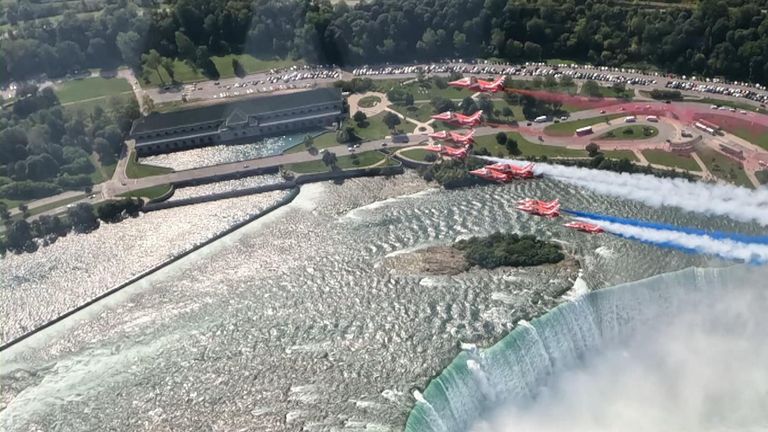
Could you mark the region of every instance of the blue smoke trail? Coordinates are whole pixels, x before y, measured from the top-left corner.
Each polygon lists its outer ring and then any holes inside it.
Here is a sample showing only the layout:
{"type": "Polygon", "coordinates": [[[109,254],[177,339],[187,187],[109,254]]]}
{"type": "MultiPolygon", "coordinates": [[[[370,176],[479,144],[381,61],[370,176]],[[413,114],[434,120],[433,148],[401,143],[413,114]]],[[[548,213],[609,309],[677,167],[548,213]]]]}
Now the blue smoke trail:
{"type": "Polygon", "coordinates": [[[732,240],[744,243],[761,244],[768,244],[768,236],[752,236],[743,234],[717,231],[708,231],[695,228],[683,227],[672,225],[633,219],[623,218],[612,216],[586,212],[569,209],[562,209],[561,212],[570,214],[574,216],[626,225],[649,228],[658,230],[675,231],[693,235],[706,236],[716,239],[725,239],[732,240]]]}

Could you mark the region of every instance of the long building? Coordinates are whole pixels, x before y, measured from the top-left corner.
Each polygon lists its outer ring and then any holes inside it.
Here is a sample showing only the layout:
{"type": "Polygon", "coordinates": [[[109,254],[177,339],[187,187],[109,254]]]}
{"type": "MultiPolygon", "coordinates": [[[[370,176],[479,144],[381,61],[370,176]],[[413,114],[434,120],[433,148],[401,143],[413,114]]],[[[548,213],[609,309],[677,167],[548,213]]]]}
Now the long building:
{"type": "Polygon", "coordinates": [[[139,156],[163,153],[220,144],[247,142],[269,136],[280,135],[329,126],[341,120],[343,105],[341,90],[337,88],[320,88],[307,91],[262,97],[256,97],[194,108],[164,113],[153,113],[134,122],[131,131],[131,138],[135,140],[135,148],[139,156]]]}

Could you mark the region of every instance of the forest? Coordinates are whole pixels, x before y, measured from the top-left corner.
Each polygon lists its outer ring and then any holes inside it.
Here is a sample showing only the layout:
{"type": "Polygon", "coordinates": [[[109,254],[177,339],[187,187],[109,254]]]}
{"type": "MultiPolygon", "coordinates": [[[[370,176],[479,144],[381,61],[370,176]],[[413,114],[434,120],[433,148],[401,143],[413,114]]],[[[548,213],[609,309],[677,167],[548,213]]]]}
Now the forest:
{"type": "Polygon", "coordinates": [[[463,252],[466,260],[472,265],[490,269],[502,266],[534,266],[549,263],[558,263],[565,258],[559,245],[541,240],[532,235],[520,235],[513,233],[505,233],[497,232],[485,237],[474,237],[454,243],[453,247],[463,252]]]}
{"type": "MultiPolygon", "coordinates": [[[[68,11],[61,20],[41,19],[17,22],[0,42],[0,69],[3,80],[26,78],[42,72],[54,77],[79,69],[120,63],[138,67],[144,54],[154,49],[163,57],[181,59],[204,71],[211,55],[247,53],[262,57],[292,57],[312,63],[354,64],[442,59],[448,57],[484,57],[517,61],[563,58],[610,66],[629,65],[658,68],[682,74],[701,74],[762,83],[768,82],[768,0],[702,0],[688,7],[671,7],[623,2],[580,0],[372,0],[350,6],[342,1],[332,4],[326,0],[172,0],[159,6],[149,1],[137,4],[121,0],[94,14],[80,15],[68,11]]],[[[10,13],[18,13],[19,7],[6,9],[5,21],[11,21],[10,13]]]]}

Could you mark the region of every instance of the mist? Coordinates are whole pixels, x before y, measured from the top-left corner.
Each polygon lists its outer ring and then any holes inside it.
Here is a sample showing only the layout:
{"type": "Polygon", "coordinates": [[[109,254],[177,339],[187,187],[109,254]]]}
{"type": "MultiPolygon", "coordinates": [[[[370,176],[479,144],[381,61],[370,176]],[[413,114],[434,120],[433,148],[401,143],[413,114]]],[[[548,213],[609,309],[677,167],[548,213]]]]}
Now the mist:
{"type": "MultiPolygon", "coordinates": [[[[694,212],[719,216],[727,216],[735,220],[747,222],[756,222],[768,227],[768,190],[764,189],[753,190],[736,186],[707,184],[699,182],[692,182],[682,179],[666,179],[644,174],[617,173],[601,170],[545,164],[537,163],[534,172],[577,186],[585,188],[601,194],[635,200],[653,207],[671,206],[694,212]]],[[[489,161],[519,164],[523,161],[486,157],[481,157],[489,161]]]]}
{"type": "Polygon", "coordinates": [[[691,301],[674,316],[663,316],[623,340],[620,345],[604,346],[598,353],[592,353],[579,365],[556,375],[533,401],[502,406],[487,414],[469,429],[475,432],[573,432],[628,431],[632,432],[685,431],[765,431],[768,427],[768,332],[763,318],[768,302],[765,283],[756,276],[762,268],[758,268],[752,281],[743,285],[727,287],[710,291],[691,290],[691,301]]]}

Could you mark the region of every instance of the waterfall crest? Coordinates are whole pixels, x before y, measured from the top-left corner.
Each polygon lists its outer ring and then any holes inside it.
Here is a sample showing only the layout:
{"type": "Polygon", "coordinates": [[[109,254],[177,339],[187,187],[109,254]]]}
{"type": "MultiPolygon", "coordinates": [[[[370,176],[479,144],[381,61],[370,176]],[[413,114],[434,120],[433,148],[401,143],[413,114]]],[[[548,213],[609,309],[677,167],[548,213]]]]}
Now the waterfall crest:
{"type": "Polygon", "coordinates": [[[754,276],[751,272],[765,272],[765,268],[756,269],[743,266],[735,266],[726,268],[708,269],[691,268],[591,292],[577,299],[565,302],[530,323],[522,323],[495,345],[478,353],[461,352],[443,372],[431,381],[411,411],[405,429],[410,432],[439,431],[456,432],[465,431],[487,410],[501,403],[525,403],[535,399],[553,376],[584,361],[585,357],[600,350],[602,346],[619,343],[643,328],[652,325],[660,325],[685,307],[701,301],[709,293],[742,287],[754,276]]]}

